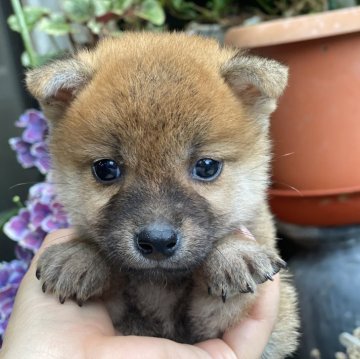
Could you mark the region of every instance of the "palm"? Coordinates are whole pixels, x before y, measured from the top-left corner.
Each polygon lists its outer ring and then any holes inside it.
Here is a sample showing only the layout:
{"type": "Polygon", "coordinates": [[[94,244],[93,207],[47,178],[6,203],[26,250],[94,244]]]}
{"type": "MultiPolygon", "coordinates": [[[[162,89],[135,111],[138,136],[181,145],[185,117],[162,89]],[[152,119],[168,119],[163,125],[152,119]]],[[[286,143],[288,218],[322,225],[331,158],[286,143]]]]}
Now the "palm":
{"type": "MultiPolygon", "coordinates": [[[[38,253],[20,286],[5,337],[3,347],[0,354],[1,359],[16,358],[37,359],[50,358],[54,359],[73,358],[105,359],[118,357],[150,359],[175,358],[181,359],[230,358],[240,357],[255,358],[259,357],[269,338],[276,317],[279,298],[279,277],[275,276],[275,281],[259,299],[250,318],[226,333],[223,340],[215,339],[206,341],[195,346],[180,344],[165,339],[145,337],[127,336],[116,336],[111,320],[104,306],[100,303],[86,303],[81,309],[73,301],[67,301],[62,306],[54,295],[42,293],[40,284],[35,275],[36,261],[40,253],[38,253]]],[[[72,232],[68,230],[61,230],[48,236],[40,252],[53,243],[58,243],[71,237],[72,232]]]]}

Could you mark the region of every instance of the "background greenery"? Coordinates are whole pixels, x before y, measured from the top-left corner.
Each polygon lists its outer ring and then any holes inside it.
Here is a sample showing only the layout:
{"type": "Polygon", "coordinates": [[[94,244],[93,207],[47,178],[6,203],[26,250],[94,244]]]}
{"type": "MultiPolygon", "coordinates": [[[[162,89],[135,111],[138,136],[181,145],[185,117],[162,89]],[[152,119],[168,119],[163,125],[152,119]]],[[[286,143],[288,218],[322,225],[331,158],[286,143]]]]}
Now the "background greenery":
{"type": "Polygon", "coordinates": [[[287,17],[318,12],[356,5],[360,0],[251,0],[244,1],[228,0],[107,0],[58,0],[58,10],[56,11],[44,6],[21,6],[20,0],[11,0],[15,14],[9,17],[8,22],[11,29],[21,34],[26,50],[22,57],[23,66],[36,66],[45,62],[50,58],[57,57],[68,51],[73,52],[78,46],[94,46],[100,37],[109,35],[120,36],[122,31],[129,30],[148,30],[153,31],[174,30],[183,30],[190,22],[207,23],[215,23],[225,26],[244,23],[250,24],[279,17],[287,17]],[[47,35],[53,46],[51,51],[41,52],[33,45],[31,36],[34,31],[47,35]]]}

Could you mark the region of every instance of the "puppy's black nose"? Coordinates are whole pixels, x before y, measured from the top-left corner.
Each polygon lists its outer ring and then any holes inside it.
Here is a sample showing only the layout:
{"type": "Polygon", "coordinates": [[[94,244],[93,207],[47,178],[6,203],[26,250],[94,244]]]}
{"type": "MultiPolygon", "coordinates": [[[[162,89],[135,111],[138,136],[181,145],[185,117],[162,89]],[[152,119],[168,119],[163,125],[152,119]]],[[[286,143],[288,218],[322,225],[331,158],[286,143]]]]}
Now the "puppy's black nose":
{"type": "Polygon", "coordinates": [[[177,234],[173,227],[167,224],[152,224],[141,231],[136,237],[136,244],[138,249],[142,254],[148,258],[155,259],[159,260],[173,255],[177,249],[179,241],[179,239],[177,234]]]}

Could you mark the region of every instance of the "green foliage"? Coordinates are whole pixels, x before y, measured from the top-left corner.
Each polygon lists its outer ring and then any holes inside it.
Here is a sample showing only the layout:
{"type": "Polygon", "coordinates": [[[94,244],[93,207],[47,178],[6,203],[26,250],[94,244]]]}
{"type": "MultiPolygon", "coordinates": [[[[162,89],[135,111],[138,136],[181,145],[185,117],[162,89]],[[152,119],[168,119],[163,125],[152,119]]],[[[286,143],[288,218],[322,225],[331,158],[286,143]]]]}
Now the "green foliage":
{"type": "Polygon", "coordinates": [[[233,3],[236,1],[226,0],[216,0],[208,1],[205,7],[198,5],[198,2],[194,2],[183,0],[167,0],[165,3],[167,8],[172,15],[177,18],[185,20],[198,21],[214,22],[218,22],[223,16],[225,16],[230,8],[231,3],[233,3]]]}
{"type": "MultiPolygon", "coordinates": [[[[93,2],[90,0],[64,0],[62,3],[62,7],[66,15],[71,21],[79,23],[89,21],[95,13],[94,8],[93,2]]],[[[104,1],[97,1],[98,4],[102,4],[104,1]]]]}
{"type": "Polygon", "coordinates": [[[11,29],[20,33],[26,46],[26,51],[22,56],[22,64],[27,67],[36,66],[66,50],[62,50],[56,39],[60,37],[67,37],[71,46],[70,51],[82,46],[93,46],[100,37],[108,35],[116,35],[124,29],[135,29],[163,27],[165,22],[165,8],[162,0],[58,0],[61,11],[56,12],[44,7],[21,6],[20,0],[11,0],[16,13],[8,18],[8,24],[11,29]],[[29,35],[34,29],[48,35],[54,46],[54,51],[46,54],[38,54],[35,50],[29,35]]]}
{"type": "Polygon", "coordinates": [[[294,16],[296,15],[335,9],[356,5],[356,0],[205,0],[58,0],[61,11],[55,12],[46,7],[34,6],[21,6],[20,0],[11,0],[15,14],[8,17],[8,24],[11,29],[20,33],[23,39],[26,50],[22,57],[23,66],[37,66],[65,51],[72,51],[81,46],[93,46],[101,37],[109,35],[119,35],[124,30],[139,30],[143,29],[158,31],[168,27],[167,15],[171,15],[170,19],[183,25],[191,21],[211,23],[223,23],[223,19],[227,16],[237,16],[242,15],[242,19],[255,17],[261,21],[269,18],[294,16]],[[38,54],[34,48],[30,34],[34,29],[48,35],[55,48],[46,54],[38,54]],[[63,49],[57,42],[60,37],[68,37],[67,48],[63,49]]]}
{"type": "Polygon", "coordinates": [[[138,9],[135,10],[135,13],[138,17],[148,21],[153,24],[159,26],[163,25],[165,21],[165,15],[164,10],[158,0],[143,0],[138,9]]]}
{"type": "MultiPolygon", "coordinates": [[[[121,16],[122,15],[134,5],[135,1],[133,0],[115,0],[113,4],[112,10],[111,10],[113,13],[121,16]]],[[[159,4],[158,2],[157,4],[159,4]]]]}
{"type": "Polygon", "coordinates": [[[356,6],[356,0],[256,0],[252,2],[261,9],[264,13],[273,17],[288,17],[324,11],[329,10],[333,10],[342,8],[347,7],[356,6]]]}
{"type": "Polygon", "coordinates": [[[71,25],[67,21],[66,17],[62,14],[54,13],[55,14],[51,14],[49,17],[43,18],[39,23],[38,29],[49,35],[54,36],[59,36],[66,35],[72,32],[73,32],[71,25]]]}
{"type": "MultiPolygon", "coordinates": [[[[49,15],[50,11],[46,8],[42,7],[33,7],[27,6],[23,8],[23,12],[26,24],[29,31],[32,31],[36,24],[45,16],[49,15]]],[[[13,31],[20,32],[20,25],[18,20],[16,16],[15,15],[11,15],[8,19],[8,24],[9,26],[13,31]]]]}

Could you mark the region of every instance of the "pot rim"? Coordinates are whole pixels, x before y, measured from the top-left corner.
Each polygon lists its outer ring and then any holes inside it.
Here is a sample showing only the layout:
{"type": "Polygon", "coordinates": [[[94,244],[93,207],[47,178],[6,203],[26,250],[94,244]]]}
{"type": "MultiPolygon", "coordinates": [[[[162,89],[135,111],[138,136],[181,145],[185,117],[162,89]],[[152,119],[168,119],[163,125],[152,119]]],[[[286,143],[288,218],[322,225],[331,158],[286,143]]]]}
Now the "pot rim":
{"type": "Polygon", "coordinates": [[[336,196],[356,194],[360,194],[360,186],[355,186],[351,187],[337,189],[311,190],[298,190],[294,188],[293,190],[286,190],[270,188],[268,193],[272,196],[285,197],[298,197],[302,198],[309,197],[315,197],[336,196]]]}
{"type": "Polygon", "coordinates": [[[230,28],[225,35],[225,44],[234,46],[251,48],[282,44],[333,36],[360,31],[360,5],[354,7],[328,11],[322,13],[298,16],[282,19],[269,21],[254,25],[246,26],[238,26],[230,28]]]}

